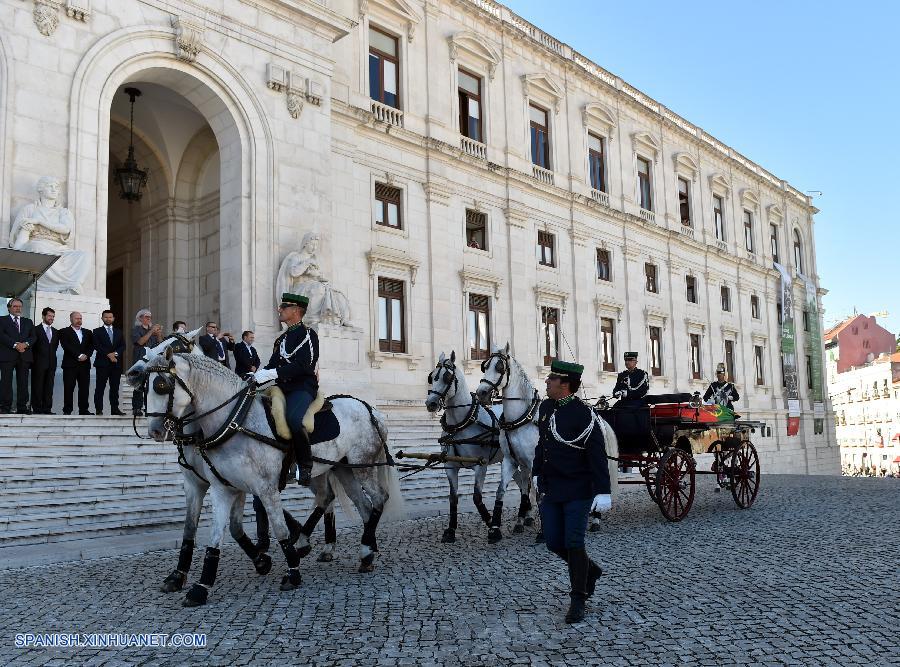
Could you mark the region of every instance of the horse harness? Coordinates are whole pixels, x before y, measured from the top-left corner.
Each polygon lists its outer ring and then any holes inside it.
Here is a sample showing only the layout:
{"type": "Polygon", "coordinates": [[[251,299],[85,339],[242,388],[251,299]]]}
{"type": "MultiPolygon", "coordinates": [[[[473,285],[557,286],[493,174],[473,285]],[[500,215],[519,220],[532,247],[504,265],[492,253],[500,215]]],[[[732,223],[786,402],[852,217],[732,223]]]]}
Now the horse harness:
{"type": "MultiPolygon", "coordinates": [[[[482,363],[481,368],[482,372],[486,373],[492,359],[497,358],[495,369],[500,375],[497,381],[493,382],[484,377],[481,381],[490,386],[494,394],[501,394],[509,385],[511,374],[510,356],[499,350],[490,354],[482,363]]],[[[500,430],[513,431],[533,422],[541,400],[539,392],[535,389],[528,409],[517,419],[510,421],[506,420],[505,413],[500,416],[499,423],[500,430]]],[[[529,400],[527,399],[515,399],[519,400],[529,400]]]]}
{"type": "Polygon", "coordinates": [[[440,425],[445,434],[438,439],[438,443],[444,446],[452,447],[454,455],[459,456],[456,446],[468,444],[490,447],[492,451],[489,460],[493,458],[499,448],[499,437],[500,429],[496,415],[491,410],[484,410],[490,416],[492,424],[489,426],[478,421],[478,410],[481,406],[474,392],[470,392],[469,410],[463,420],[456,424],[448,424],[446,409],[463,406],[457,405],[446,406],[445,399],[452,385],[455,397],[458,386],[458,379],[456,375],[456,366],[451,360],[447,359],[437,364],[435,368],[428,376],[429,385],[440,376],[446,384],[445,388],[441,391],[429,389],[428,394],[434,394],[438,396],[441,409],[445,410],[440,419],[440,425]],[[473,438],[460,439],[455,436],[476,423],[483,431],[473,438]]]}

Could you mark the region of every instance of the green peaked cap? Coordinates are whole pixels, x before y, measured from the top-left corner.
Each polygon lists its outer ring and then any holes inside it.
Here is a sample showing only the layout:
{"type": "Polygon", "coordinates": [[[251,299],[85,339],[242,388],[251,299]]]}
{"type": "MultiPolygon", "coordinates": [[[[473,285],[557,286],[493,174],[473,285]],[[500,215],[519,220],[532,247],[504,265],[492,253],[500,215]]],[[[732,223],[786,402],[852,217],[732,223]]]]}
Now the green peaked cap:
{"type": "Polygon", "coordinates": [[[570,377],[579,380],[584,371],[584,366],[576,363],[557,360],[554,360],[551,364],[550,375],[570,377]]]}
{"type": "Polygon", "coordinates": [[[281,297],[281,302],[284,303],[296,304],[304,308],[308,307],[309,302],[309,298],[303,295],[299,295],[288,293],[283,293],[281,297]]]}

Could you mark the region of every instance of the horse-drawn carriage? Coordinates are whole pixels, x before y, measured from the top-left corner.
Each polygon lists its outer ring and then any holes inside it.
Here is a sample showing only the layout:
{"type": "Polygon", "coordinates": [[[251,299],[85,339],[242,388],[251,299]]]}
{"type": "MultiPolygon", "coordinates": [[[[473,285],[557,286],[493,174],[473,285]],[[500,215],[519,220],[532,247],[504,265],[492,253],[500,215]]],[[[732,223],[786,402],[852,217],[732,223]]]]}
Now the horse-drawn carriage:
{"type": "Polygon", "coordinates": [[[729,489],[738,507],[749,508],[756,498],[760,481],[760,467],[758,453],[749,436],[757,431],[766,436],[767,428],[764,422],[738,419],[728,410],[716,405],[702,405],[698,394],[670,394],[665,395],[646,395],[640,405],[632,403],[610,406],[605,396],[599,399],[595,408],[617,435],[619,450],[618,458],[620,471],[625,472],[636,467],[641,479],[619,479],[618,484],[643,484],[668,521],[680,521],[688,514],[694,499],[697,474],[716,475],[717,489],[729,489]],[[709,470],[698,469],[694,454],[713,454],[713,463],[709,470]]]}

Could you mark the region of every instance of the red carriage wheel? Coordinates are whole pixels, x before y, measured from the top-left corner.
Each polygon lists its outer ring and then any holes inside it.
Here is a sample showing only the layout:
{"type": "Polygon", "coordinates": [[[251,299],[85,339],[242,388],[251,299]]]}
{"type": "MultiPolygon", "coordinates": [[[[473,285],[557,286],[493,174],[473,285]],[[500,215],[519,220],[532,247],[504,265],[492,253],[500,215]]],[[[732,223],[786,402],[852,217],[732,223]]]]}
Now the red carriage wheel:
{"type": "Polygon", "coordinates": [[[754,502],[758,492],[760,481],[760,465],[757,451],[752,443],[748,440],[742,442],[732,455],[728,470],[732,495],[737,505],[744,509],[749,508],[754,502]]]}
{"type": "Polygon", "coordinates": [[[695,495],[695,462],[691,455],[679,449],[672,448],[667,451],[660,462],[656,474],[656,495],[655,499],[662,513],[669,521],[676,522],[684,518],[690,510],[695,495]]]}
{"type": "Polygon", "coordinates": [[[654,502],[657,502],[656,491],[656,474],[658,469],[659,457],[658,453],[650,453],[645,460],[640,462],[639,471],[643,478],[649,495],[654,502]]]}

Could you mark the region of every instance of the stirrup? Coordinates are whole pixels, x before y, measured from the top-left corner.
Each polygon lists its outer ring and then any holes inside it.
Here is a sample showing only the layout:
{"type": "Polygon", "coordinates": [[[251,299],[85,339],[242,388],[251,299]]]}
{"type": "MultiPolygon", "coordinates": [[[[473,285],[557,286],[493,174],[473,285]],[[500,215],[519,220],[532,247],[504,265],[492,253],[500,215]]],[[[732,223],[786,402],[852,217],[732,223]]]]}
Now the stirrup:
{"type": "Polygon", "coordinates": [[[297,481],[300,486],[304,486],[309,487],[311,484],[312,475],[311,474],[311,468],[306,468],[302,466],[298,465],[297,472],[297,481]]]}

